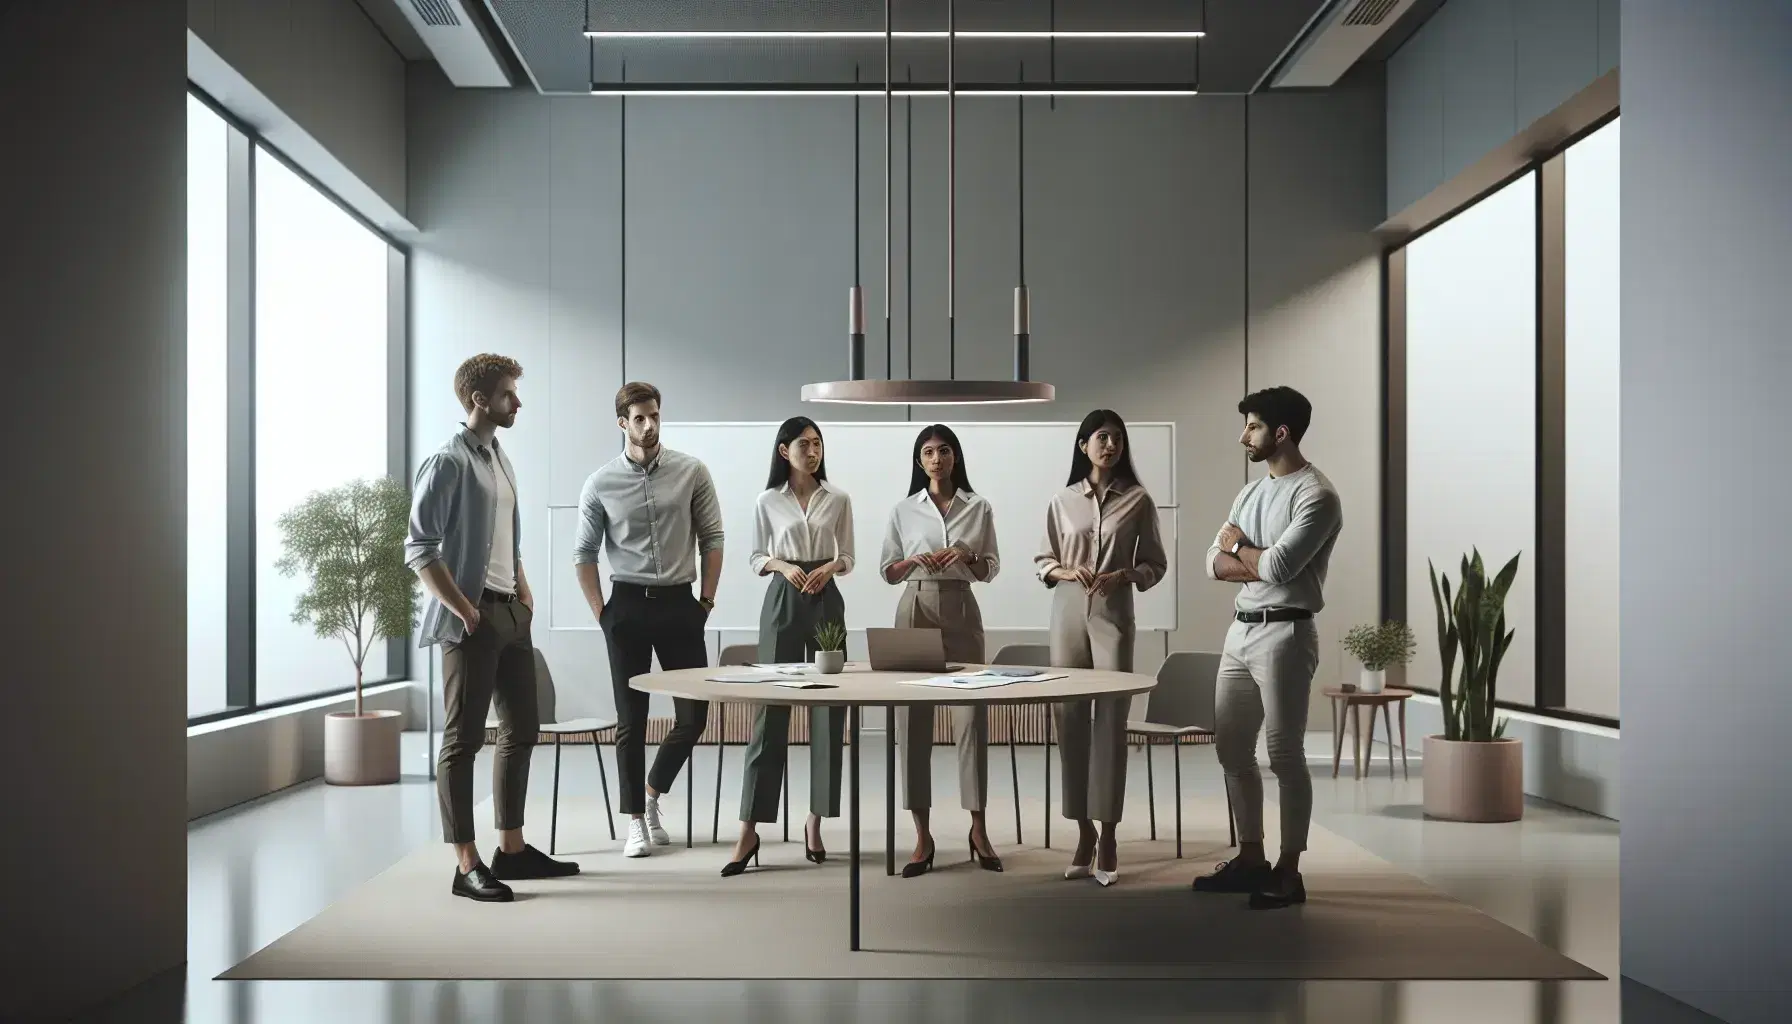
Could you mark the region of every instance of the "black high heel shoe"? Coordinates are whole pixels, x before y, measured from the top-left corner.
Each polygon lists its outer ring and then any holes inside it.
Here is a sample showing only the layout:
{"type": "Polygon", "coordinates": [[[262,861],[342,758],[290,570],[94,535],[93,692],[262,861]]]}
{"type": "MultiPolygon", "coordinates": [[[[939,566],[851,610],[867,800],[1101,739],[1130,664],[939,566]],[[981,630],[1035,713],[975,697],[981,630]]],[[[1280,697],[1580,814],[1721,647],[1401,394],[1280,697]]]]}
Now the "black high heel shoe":
{"type": "Polygon", "coordinates": [[[721,870],[721,877],[728,878],[745,872],[749,859],[756,867],[758,864],[758,857],[760,849],[760,840],[756,835],[753,846],[741,859],[725,864],[721,870]]]}
{"type": "Polygon", "coordinates": [[[928,854],[924,861],[918,862],[911,862],[904,865],[901,875],[904,879],[918,877],[930,871],[935,860],[936,847],[930,838],[928,854]]]}
{"type": "Polygon", "coordinates": [[[822,864],[827,860],[826,848],[818,850],[810,848],[808,844],[808,833],[807,826],[805,826],[803,841],[805,859],[811,863],[822,864]]]}
{"type": "Polygon", "coordinates": [[[979,851],[974,842],[974,828],[967,836],[967,842],[970,847],[971,861],[986,871],[1003,872],[1003,865],[999,856],[986,856],[979,851]]]}

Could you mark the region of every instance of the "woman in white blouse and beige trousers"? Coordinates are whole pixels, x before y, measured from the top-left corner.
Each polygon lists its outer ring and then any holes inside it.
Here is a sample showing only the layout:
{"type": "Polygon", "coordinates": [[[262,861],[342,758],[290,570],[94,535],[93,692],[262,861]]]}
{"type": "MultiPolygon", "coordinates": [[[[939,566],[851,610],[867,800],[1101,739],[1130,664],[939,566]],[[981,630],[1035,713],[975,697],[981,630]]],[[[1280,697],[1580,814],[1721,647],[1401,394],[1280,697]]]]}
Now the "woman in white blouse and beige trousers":
{"type": "MultiPolygon", "coordinates": [[[[1044,543],[1036,559],[1041,579],[1054,590],[1050,640],[1052,666],[1131,672],[1135,633],[1134,592],[1149,590],[1168,571],[1155,504],[1133,471],[1124,421],[1111,410],[1096,410],[1079,427],[1068,484],[1048,506],[1044,543]]],[[[1126,786],[1126,726],[1130,696],[1067,702],[1053,707],[1061,748],[1062,814],[1080,824],[1079,842],[1065,878],[1095,878],[1102,886],[1112,885],[1118,875],[1115,829],[1122,815],[1126,786]],[[1102,823],[1098,839],[1094,823],[1102,823]]]]}
{"type": "MultiPolygon", "coordinates": [[[[915,439],[909,494],[893,508],[882,551],[881,572],[887,583],[907,583],[894,620],[898,628],[928,628],[941,630],[945,658],[952,663],[982,664],[985,660],[985,636],[979,607],[971,584],[993,579],[999,567],[993,517],[989,502],[971,490],[959,439],[949,427],[937,424],[925,427],[915,439]]],[[[914,813],[918,846],[901,875],[908,879],[928,872],[934,863],[935,844],[928,824],[931,805],[931,758],[935,712],[934,704],[915,704],[897,710],[897,738],[903,754],[904,807],[914,813]]],[[[972,860],[987,870],[1002,871],[983,824],[987,794],[987,708],[979,706],[952,706],[961,806],[972,815],[972,827],[968,839],[972,860]]]]}

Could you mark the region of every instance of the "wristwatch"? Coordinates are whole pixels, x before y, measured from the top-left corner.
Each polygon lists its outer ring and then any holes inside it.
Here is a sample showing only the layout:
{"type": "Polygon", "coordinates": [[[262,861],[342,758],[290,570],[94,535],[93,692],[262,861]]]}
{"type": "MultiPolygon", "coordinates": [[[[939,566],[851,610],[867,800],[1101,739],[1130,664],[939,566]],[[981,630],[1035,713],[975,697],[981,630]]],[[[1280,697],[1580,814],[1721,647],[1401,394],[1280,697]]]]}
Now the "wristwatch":
{"type": "Polygon", "coordinates": [[[712,597],[699,597],[699,604],[707,611],[713,611],[716,602],[712,597]]]}
{"type": "Polygon", "coordinates": [[[1235,556],[1237,555],[1244,545],[1243,540],[1239,540],[1230,548],[1229,553],[1235,556]]]}

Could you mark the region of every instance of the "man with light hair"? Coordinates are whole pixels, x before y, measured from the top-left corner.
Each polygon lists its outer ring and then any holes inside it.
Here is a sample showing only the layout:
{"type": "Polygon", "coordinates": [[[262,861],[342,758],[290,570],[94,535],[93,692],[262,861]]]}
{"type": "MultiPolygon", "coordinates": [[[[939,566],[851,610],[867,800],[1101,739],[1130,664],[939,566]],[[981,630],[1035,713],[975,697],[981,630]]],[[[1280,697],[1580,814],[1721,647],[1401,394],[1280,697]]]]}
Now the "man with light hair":
{"type": "Polygon", "coordinates": [[[522,829],[530,759],[540,730],[531,629],[534,602],[521,559],[520,524],[514,469],[495,434],[514,425],[522,404],[516,388],[523,369],[513,358],[484,353],[466,360],[455,373],[454,389],[467,418],[443,447],[422,462],[415,481],[406,559],[428,590],[419,646],[441,645],[445,718],[437,785],[445,841],[454,845],[458,863],[451,893],[480,902],[510,902],[515,896],[506,881],[560,877],[578,873],[577,863],[555,861],[523,842],[522,829]],[[488,711],[495,702],[499,722],[493,769],[494,806],[500,844],[489,868],[481,861],[474,838],[472,792],[475,757],[483,743],[488,711]]]}

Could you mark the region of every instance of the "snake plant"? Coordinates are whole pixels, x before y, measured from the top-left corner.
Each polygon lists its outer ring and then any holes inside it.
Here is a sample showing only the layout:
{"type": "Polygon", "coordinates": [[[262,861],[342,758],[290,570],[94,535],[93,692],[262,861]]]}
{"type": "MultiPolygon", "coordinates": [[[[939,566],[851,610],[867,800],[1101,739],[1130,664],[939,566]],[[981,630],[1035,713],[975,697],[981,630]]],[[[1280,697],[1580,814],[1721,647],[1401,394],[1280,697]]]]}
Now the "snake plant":
{"type": "Polygon", "coordinates": [[[1446,573],[1440,586],[1437,569],[1427,561],[1436,614],[1442,672],[1438,690],[1444,718],[1444,739],[1451,741],[1489,742],[1503,738],[1507,719],[1495,720],[1497,672],[1516,631],[1506,629],[1504,602],[1520,563],[1517,554],[1490,581],[1478,551],[1462,558],[1460,586],[1454,596],[1446,573]],[[1463,660],[1453,685],[1452,676],[1458,650],[1463,660]]]}

